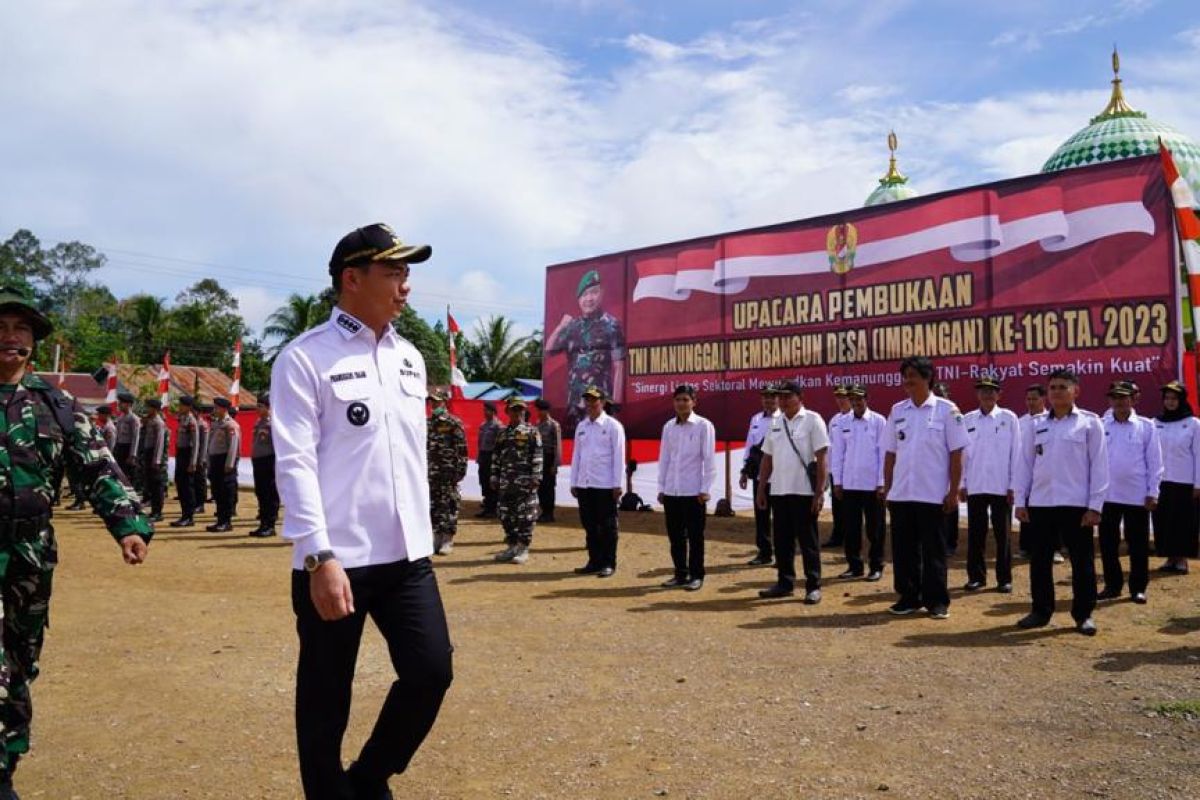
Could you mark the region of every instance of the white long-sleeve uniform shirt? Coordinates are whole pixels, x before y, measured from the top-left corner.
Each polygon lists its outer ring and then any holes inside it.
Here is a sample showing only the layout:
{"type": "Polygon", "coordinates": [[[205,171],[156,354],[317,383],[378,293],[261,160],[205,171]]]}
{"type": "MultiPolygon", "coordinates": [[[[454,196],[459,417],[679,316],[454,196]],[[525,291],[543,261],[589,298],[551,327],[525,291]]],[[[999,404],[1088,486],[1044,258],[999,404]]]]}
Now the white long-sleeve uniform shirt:
{"type": "Polygon", "coordinates": [[[1005,496],[1013,487],[1020,453],[1019,420],[1012,411],[995,406],[989,415],[978,408],[964,415],[963,422],[969,442],[964,452],[963,480],[961,486],[969,494],[1005,496]]]}
{"type": "Polygon", "coordinates": [[[1125,422],[1120,422],[1112,415],[1105,416],[1102,421],[1105,432],[1109,474],[1109,486],[1105,498],[1106,502],[1142,506],[1147,498],[1157,498],[1163,471],[1163,460],[1157,431],[1152,420],[1138,416],[1134,411],[1125,422]]]}
{"type": "Polygon", "coordinates": [[[1153,421],[1159,437],[1164,463],[1163,481],[1175,483],[1189,484],[1200,488],[1200,419],[1192,416],[1171,422],[1153,421]]]}
{"type": "Polygon", "coordinates": [[[715,475],[714,457],[715,451],[715,428],[709,420],[693,412],[682,424],[674,417],[664,425],[661,437],[658,478],[658,492],[670,496],[696,496],[702,494],[710,494],[715,475]]]}
{"type": "Polygon", "coordinates": [[[1015,507],[1084,507],[1097,512],[1101,511],[1109,483],[1107,454],[1103,427],[1098,415],[1074,406],[1064,417],[1056,417],[1051,413],[1036,418],[1022,442],[1016,484],[1015,507]]]}
{"type": "Polygon", "coordinates": [[[625,468],[625,432],[621,423],[602,411],[595,420],[585,416],[576,426],[571,467],[571,484],[572,488],[607,489],[621,488],[624,482],[625,468]]]}
{"type": "Polygon", "coordinates": [[[830,469],[833,485],[852,491],[874,491],[884,483],[884,471],[886,417],[867,408],[862,417],[858,417],[852,412],[835,416],[830,425],[830,469]]]}
{"type": "MultiPolygon", "coordinates": [[[[757,412],[751,419],[745,441],[744,450],[743,472],[746,470],[752,447],[761,445],[771,425],[772,420],[781,412],[777,410],[769,415],[762,411],[757,412]]],[[[748,474],[747,477],[752,479],[757,476],[748,474]]]]}
{"type": "Polygon", "coordinates": [[[283,537],[293,540],[293,567],[302,569],[304,556],[329,549],[346,568],[427,558],[433,551],[427,475],[425,398],[426,392],[425,364],[418,350],[389,326],[381,337],[353,316],[335,307],[328,322],[295,338],[277,358],[272,373],[272,435],[275,447],[277,484],[284,506],[283,537]]]}
{"type": "Polygon", "coordinates": [[[950,490],[950,458],[952,453],[964,449],[968,442],[961,414],[952,402],[931,394],[919,407],[909,398],[894,405],[888,418],[884,438],[886,451],[895,454],[892,481],[887,500],[893,502],[916,502],[941,504],[950,490]]]}

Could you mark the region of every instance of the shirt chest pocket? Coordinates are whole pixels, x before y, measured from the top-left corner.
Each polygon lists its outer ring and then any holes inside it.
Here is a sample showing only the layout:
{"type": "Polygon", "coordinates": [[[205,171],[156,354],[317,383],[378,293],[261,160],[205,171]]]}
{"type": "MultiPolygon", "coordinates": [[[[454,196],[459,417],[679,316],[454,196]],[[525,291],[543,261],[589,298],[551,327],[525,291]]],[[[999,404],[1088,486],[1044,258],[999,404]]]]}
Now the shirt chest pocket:
{"type": "Polygon", "coordinates": [[[1066,452],[1073,453],[1082,453],[1086,451],[1087,447],[1087,430],[1083,427],[1076,427],[1063,433],[1059,438],[1062,446],[1066,452]]]}
{"type": "Polygon", "coordinates": [[[382,412],[376,401],[377,393],[373,392],[368,379],[332,383],[333,407],[330,412],[334,419],[337,430],[348,432],[375,429],[378,425],[379,416],[382,412]]]}

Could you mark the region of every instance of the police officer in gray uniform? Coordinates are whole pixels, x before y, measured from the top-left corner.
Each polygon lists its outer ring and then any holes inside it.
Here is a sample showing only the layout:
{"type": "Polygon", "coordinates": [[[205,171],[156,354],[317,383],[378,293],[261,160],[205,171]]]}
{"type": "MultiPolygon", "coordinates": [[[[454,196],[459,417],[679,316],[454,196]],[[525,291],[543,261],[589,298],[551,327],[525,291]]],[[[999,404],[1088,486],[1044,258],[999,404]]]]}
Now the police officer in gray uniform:
{"type": "Polygon", "coordinates": [[[232,406],[231,401],[224,397],[218,397],[213,400],[216,407],[209,447],[209,477],[216,506],[216,523],[206,526],[208,532],[227,532],[232,530],[232,521],[237,484],[237,467],[240,445],[240,428],[228,414],[232,406]]]}
{"type": "Polygon", "coordinates": [[[189,527],[194,524],[193,515],[195,508],[195,473],[200,464],[197,444],[199,428],[194,409],[194,400],[191,396],[185,395],[180,397],[178,402],[176,452],[174,480],[181,509],[180,518],[170,523],[170,527],[189,527]]]}
{"type": "Polygon", "coordinates": [[[477,445],[478,475],[483,495],[482,508],[475,516],[485,517],[496,516],[497,496],[491,480],[493,455],[497,437],[502,427],[496,419],[496,408],[493,402],[487,401],[483,404],[485,420],[477,431],[477,445]]]}
{"type": "Polygon", "coordinates": [[[214,409],[213,404],[201,403],[195,405],[197,428],[197,468],[193,476],[193,494],[195,505],[193,516],[205,513],[205,507],[209,497],[208,471],[209,446],[211,435],[211,415],[214,409]]]}
{"type": "Polygon", "coordinates": [[[119,466],[125,473],[135,491],[141,492],[140,473],[137,462],[141,437],[141,420],[133,411],[134,396],[127,392],[119,392],[118,397],[118,406],[122,413],[116,422],[116,445],[113,454],[119,466]]]}
{"type": "Polygon", "coordinates": [[[280,501],[276,485],[275,470],[275,454],[271,430],[271,414],[269,393],[265,392],[258,396],[257,412],[258,416],[253,431],[251,453],[255,493],[258,503],[258,527],[248,534],[253,537],[265,538],[274,536],[280,501]]]}

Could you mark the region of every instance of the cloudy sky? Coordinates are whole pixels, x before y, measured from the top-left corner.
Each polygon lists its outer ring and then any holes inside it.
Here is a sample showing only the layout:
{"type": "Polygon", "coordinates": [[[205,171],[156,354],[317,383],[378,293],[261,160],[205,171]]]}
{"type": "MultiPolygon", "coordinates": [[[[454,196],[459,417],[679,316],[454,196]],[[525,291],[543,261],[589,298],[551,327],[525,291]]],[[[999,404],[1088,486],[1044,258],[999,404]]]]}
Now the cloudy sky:
{"type": "Polygon", "coordinates": [[[782,2],[771,0],[538,0],[409,2],[405,0],[36,0],[4,4],[0,56],[0,238],[24,226],[48,243],[79,238],[104,250],[110,261],[100,276],[119,297],[145,290],[169,298],[201,277],[213,276],[236,293],[248,322],[255,327],[292,292],[314,293],[327,284],[323,265],[340,235],[368,221],[389,221],[406,240],[432,242],[436,258],[416,272],[413,304],[431,322],[450,304],[461,324],[493,312],[517,319],[525,331],[541,326],[544,266],[602,252],[858,207],[885,169],[888,128],[899,133],[901,167],[923,193],[1036,172],[1055,147],[1105,106],[1111,47],[1119,44],[1127,97],[1133,106],[1200,139],[1200,5],[1191,0],[901,0],[782,2]]]}

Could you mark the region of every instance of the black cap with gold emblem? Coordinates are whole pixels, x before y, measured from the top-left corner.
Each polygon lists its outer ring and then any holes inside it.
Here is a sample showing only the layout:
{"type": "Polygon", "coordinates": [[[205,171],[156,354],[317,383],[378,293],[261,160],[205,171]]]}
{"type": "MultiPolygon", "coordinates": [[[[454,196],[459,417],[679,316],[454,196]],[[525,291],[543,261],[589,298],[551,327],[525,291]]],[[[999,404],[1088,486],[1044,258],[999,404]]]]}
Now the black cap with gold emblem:
{"type": "Polygon", "coordinates": [[[337,244],[330,260],[329,269],[331,275],[336,275],[344,268],[368,264],[373,261],[402,261],[406,263],[419,263],[428,259],[432,253],[431,245],[412,245],[403,243],[389,226],[381,222],[355,229],[346,235],[337,244]]]}

